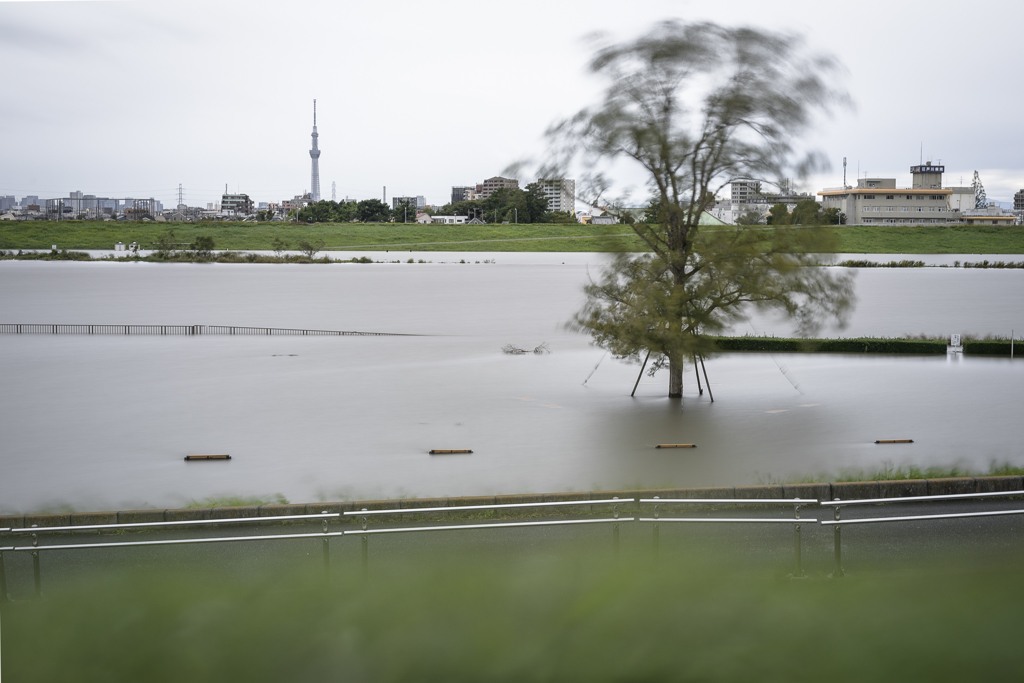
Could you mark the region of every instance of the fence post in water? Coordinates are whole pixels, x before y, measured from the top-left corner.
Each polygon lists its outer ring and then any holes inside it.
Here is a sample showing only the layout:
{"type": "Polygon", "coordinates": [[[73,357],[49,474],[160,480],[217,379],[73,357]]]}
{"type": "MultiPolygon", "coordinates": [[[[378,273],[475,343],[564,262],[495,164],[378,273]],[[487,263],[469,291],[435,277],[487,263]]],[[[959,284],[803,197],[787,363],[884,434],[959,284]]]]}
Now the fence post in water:
{"type": "MultiPolygon", "coordinates": [[[[835,525],[834,530],[834,561],[835,565],[832,577],[837,578],[844,576],[842,568],[841,543],[841,525],[835,525]]],[[[834,512],[834,520],[840,520],[840,506],[836,506],[834,512]]],[[[838,501],[839,497],[833,500],[838,501]]]]}
{"type": "Polygon", "coordinates": [[[693,358],[696,377],[699,391],[699,395],[703,395],[703,390],[700,378],[699,369],[697,366],[697,361],[696,354],[693,354],[693,358]]]}

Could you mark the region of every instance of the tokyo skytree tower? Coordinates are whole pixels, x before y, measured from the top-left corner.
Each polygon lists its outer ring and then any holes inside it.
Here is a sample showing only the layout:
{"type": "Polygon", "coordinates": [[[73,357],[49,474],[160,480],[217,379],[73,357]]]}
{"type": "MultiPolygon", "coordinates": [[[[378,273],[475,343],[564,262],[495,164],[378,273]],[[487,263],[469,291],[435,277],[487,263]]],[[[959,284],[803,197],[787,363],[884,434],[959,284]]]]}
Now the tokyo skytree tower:
{"type": "Polygon", "coordinates": [[[316,100],[314,99],[314,112],[312,135],[312,148],[309,152],[311,159],[311,197],[313,202],[317,202],[321,200],[318,161],[320,154],[318,147],[318,136],[316,122],[316,100]]]}

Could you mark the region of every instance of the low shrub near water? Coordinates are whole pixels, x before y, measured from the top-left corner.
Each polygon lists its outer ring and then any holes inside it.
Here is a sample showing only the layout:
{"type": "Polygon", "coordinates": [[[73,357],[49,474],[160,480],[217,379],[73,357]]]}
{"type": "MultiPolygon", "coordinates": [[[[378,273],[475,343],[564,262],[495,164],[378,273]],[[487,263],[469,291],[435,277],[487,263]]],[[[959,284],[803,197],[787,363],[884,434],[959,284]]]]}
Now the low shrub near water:
{"type": "Polygon", "coordinates": [[[926,266],[925,261],[914,261],[910,260],[892,261],[883,263],[865,260],[845,260],[836,264],[838,267],[857,268],[922,268],[926,266]]]}

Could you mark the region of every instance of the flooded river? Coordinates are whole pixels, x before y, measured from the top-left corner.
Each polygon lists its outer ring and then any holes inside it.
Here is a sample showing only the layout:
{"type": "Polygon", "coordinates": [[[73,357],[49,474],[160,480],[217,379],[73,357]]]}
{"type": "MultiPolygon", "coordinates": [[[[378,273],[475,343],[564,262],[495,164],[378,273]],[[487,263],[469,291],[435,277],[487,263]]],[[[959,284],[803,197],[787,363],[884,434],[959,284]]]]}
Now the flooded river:
{"type": "MultiPolygon", "coordinates": [[[[370,257],[402,259],[402,263],[323,265],[148,264],[0,262],[0,322],[267,326],[408,333],[408,337],[178,337],[0,336],[0,425],[3,437],[0,509],[31,510],[66,505],[81,509],[172,506],[211,496],[281,494],[293,501],[404,496],[462,495],[644,486],[736,484],[880,467],[883,463],[987,468],[990,460],[1024,465],[1024,443],[1018,421],[1024,395],[1024,362],[1000,358],[874,357],[840,355],[734,354],[713,358],[707,366],[716,402],[699,393],[689,367],[683,401],[668,401],[664,374],[641,380],[635,399],[629,396],[639,368],[614,361],[562,326],[582,303],[581,286],[600,270],[604,257],[596,254],[374,253],[370,257]],[[531,349],[544,341],[552,353],[511,357],[500,352],[505,343],[531,349]],[[188,453],[231,453],[230,463],[183,463],[188,453]],[[654,450],[663,442],[697,442],[695,451],[654,450]],[[430,448],[474,449],[469,456],[429,456],[430,448]],[[885,438],[914,438],[913,445],[875,446],[885,438]]],[[[1024,270],[860,269],[857,277],[858,307],[842,336],[969,333],[1003,335],[1024,331],[1024,270]]],[[[785,323],[755,317],[743,332],[788,334],[785,323]]]]}

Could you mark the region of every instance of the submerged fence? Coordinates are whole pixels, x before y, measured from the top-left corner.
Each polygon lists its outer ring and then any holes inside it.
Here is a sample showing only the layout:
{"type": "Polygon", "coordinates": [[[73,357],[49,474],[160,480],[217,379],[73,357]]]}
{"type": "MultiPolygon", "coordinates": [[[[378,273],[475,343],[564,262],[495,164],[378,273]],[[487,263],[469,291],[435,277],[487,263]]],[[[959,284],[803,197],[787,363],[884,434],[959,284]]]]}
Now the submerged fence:
{"type": "Polygon", "coordinates": [[[0,334],[21,334],[138,335],[248,335],[271,336],[421,336],[401,333],[302,329],[292,328],[203,325],[109,325],[59,324],[24,324],[0,323],[0,334]]]}

